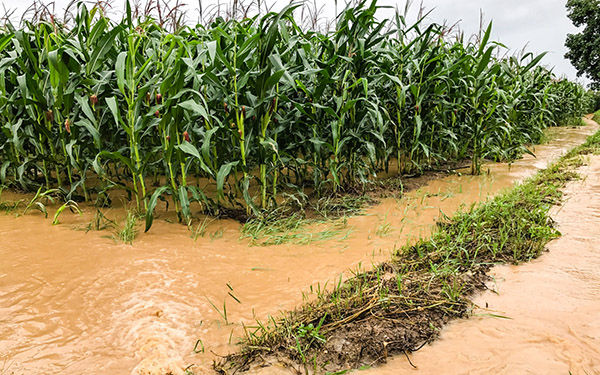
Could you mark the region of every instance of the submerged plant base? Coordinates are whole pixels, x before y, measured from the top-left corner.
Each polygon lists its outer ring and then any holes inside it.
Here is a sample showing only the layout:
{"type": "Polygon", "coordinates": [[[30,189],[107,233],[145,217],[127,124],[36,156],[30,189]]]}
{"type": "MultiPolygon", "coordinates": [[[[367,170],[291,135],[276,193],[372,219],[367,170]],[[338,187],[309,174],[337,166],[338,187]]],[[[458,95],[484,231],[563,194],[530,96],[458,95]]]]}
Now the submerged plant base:
{"type": "Polygon", "coordinates": [[[113,237],[116,241],[128,244],[132,244],[138,232],[137,225],[138,220],[141,215],[138,214],[131,210],[128,210],[125,218],[121,228],[116,231],[113,237]]]}
{"type": "MultiPolygon", "coordinates": [[[[348,217],[362,215],[368,207],[378,204],[381,198],[402,196],[404,193],[420,189],[431,181],[443,178],[455,173],[471,165],[463,163],[449,163],[423,170],[417,174],[388,177],[351,189],[342,193],[330,194],[320,198],[314,197],[307,197],[305,202],[301,202],[296,198],[289,200],[274,210],[265,212],[263,217],[252,218],[248,217],[239,218],[231,217],[243,223],[242,236],[250,239],[250,244],[259,246],[278,245],[292,242],[305,244],[337,238],[343,239],[347,237],[349,233],[346,221],[348,217]],[[307,225],[318,226],[312,231],[307,231],[307,225]]],[[[381,228],[377,231],[380,236],[387,234],[385,228],[381,228]]]]}
{"type": "MultiPolygon", "coordinates": [[[[423,166],[420,170],[408,175],[396,171],[365,183],[349,186],[335,193],[331,190],[326,190],[318,194],[314,191],[307,193],[292,189],[283,192],[284,199],[275,207],[263,210],[257,215],[249,211],[242,205],[232,207],[220,206],[216,208],[205,206],[200,213],[204,216],[199,221],[197,217],[190,218],[189,224],[200,225],[207,216],[216,219],[231,219],[243,223],[242,238],[250,238],[251,244],[260,246],[277,245],[293,242],[305,244],[326,240],[336,237],[344,238],[347,232],[339,229],[345,229],[344,219],[353,216],[362,215],[367,208],[378,204],[381,198],[397,197],[427,185],[430,181],[440,179],[455,174],[459,174],[471,166],[471,160],[465,160],[446,162],[423,166]],[[314,234],[306,233],[306,225],[327,225],[324,230],[314,234]]],[[[523,156],[519,153],[516,157],[523,156]]]]}
{"type": "Polygon", "coordinates": [[[487,202],[439,223],[438,229],[430,239],[399,249],[391,260],[367,272],[357,272],[355,276],[340,284],[331,292],[319,295],[312,301],[276,320],[271,318],[271,324],[246,327],[247,336],[242,343],[242,351],[227,357],[214,368],[221,373],[228,374],[275,362],[279,362],[302,371],[329,372],[340,371],[385,362],[388,356],[416,351],[436,338],[442,326],[450,320],[468,316],[473,305],[469,298],[477,291],[486,289],[487,273],[494,264],[526,262],[541,255],[547,243],[560,235],[549,215],[550,208],[562,201],[562,190],[569,181],[578,178],[575,169],[584,164],[583,155],[600,152],[600,131],[580,146],[575,148],[549,167],[510,191],[487,202]]]}

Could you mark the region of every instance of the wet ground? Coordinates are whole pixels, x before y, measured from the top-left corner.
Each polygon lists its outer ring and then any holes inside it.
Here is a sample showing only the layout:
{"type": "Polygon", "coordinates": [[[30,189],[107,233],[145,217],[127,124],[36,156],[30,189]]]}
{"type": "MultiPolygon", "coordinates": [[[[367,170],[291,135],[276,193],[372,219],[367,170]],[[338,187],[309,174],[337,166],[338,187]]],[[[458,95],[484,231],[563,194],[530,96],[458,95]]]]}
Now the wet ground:
{"type": "MultiPolygon", "coordinates": [[[[242,333],[241,324],[252,325],[255,318],[262,319],[283,309],[291,309],[302,301],[301,291],[336,278],[347,270],[361,266],[365,268],[389,256],[394,247],[428,234],[440,213],[451,214],[462,206],[481,201],[540,169],[597,130],[596,124],[580,128],[550,128],[552,142],[535,148],[536,158],[528,156],[512,164],[489,164],[489,173],[482,176],[450,176],[428,182],[426,186],[399,198],[387,198],[367,211],[366,215],[350,218],[332,239],[303,245],[293,244],[253,248],[247,239],[240,239],[240,225],[232,221],[215,221],[208,226],[205,236],[194,240],[185,226],[157,220],[149,233],[139,235],[132,245],[117,244],[107,231],[87,232],[81,230],[93,218],[94,210],[85,208],[83,216],[63,214],[60,225],[51,225],[51,220],[33,212],[17,217],[13,214],[0,214],[0,374],[148,374],[183,373],[183,369],[191,365],[197,374],[209,372],[213,359],[234,350],[236,340],[242,333]],[[192,351],[199,338],[202,342],[195,348],[202,353],[192,351]]],[[[122,209],[109,209],[104,212],[109,218],[120,219],[126,214],[122,209]]],[[[306,227],[307,232],[330,229],[321,227],[306,227]]],[[[485,326],[504,320],[486,318],[485,326]]],[[[467,345],[466,333],[457,333],[467,345]]],[[[11,199],[11,195],[4,193],[2,199],[11,199]]],[[[397,369],[407,365],[399,360],[397,369]]],[[[581,334],[593,334],[584,328],[581,334]]]]}
{"type": "Polygon", "coordinates": [[[495,282],[488,286],[493,290],[479,296],[474,302],[480,307],[473,318],[452,323],[443,330],[439,340],[410,356],[417,369],[413,369],[406,358],[397,357],[381,367],[359,373],[364,375],[433,374],[578,374],[585,375],[600,374],[600,217],[600,156],[593,156],[579,172],[586,180],[573,182],[568,186],[565,206],[554,208],[553,216],[563,237],[549,243],[547,254],[525,265],[495,267],[492,272],[495,282]]]}

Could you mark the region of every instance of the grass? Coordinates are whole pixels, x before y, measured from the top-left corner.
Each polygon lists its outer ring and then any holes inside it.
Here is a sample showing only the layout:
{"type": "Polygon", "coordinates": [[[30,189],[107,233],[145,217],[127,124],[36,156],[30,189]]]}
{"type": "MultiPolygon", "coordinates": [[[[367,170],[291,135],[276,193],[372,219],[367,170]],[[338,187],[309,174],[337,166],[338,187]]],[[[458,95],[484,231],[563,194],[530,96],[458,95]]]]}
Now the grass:
{"type": "Polygon", "coordinates": [[[23,203],[23,199],[15,202],[11,201],[6,201],[2,199],[2,194],[5,188],[7,187],[0,185],[0,211],[7,213],[10,213],[16,210],[21,203],[23,203]]]}
{"type": "Polygon", "coordinates": [[[93,219],[85,226],[80,229],[86,232],[93,231],[101,231],[110,228],[114,228],[116,223],[112,220],[106,217],[100,209],[96,209],[96,212],[93,219]]]}
{"type": "Polygon", "coordinates": [[[576,169],[584,164],[584,155],[600,153],[600,131],[581,145],[573,149],[549,167],[507,192],[439,222],[431,238],[398,249],[390,260],[367,272],[357,271],[354,276],[338,284],[330,291],[319,290],[314,297],[294,311],[283,314],[277,319],[270,317],[267,324],[259,323],[254,327],[247,327],[240,352],[229,356],[214,368],[223,373],[248,368],[251,363],[270,356],[292,365],[302,364],[320,372],[343,371],[366,363],[373,364],[383,361],[389,354],[413,352],[436,338],[441,327],[451,319],[469,316],[472,305],[468,297],[476,291],[484,289],[488,271],[493,265],[505,263],[518,264],[540,256],[549,241],[560,236],[549,214],[550,209],[562,201],[562,190],[569,181],[579,178],[576,169]],[[318,327],[319,341],[307,334],[303,327],[318,327]]]}
{"type": "Polygon", "coordinates": [[[337,237],[341,240],[346,238],[353,230],[347,226],[347,218],[344,217],[333,222],[303,218],[296,214],[284,218],[271,220],[267,219],[259,219],[251,220],[242,226],[242,238],[250,238],[250,246],[265,246],[280,245],[292,242],[296,244],[307,245],[316,242],[329,240],[337,237]],[[321,226],[326,226],[321,230],[313,230],[321,226]],[[309,228],[310,224],[315,227],[309,228]]]}
{"type": "Polygon", "coordinates": [[[0,201],[0,211],[7,213],[9,213],[14,212],[23,201],[11,202],[13,201],[0,201]]]}
{"type": "Polygon", "coordinates": [[[48,213],[46,205],[49,203],[55,203],[55,198],[52,196],[57,193],[58,193],[59,189],[49,189],[45,191],[40,187],[34,196],[26,206],[21,215],[24,215],[33,208],[38,210],[43,213],[46,218],[48,217],[48,213]],[[44,201],[45,203],[41,202],[44,201]]]}
{"type": "Polygon", "coordinates": [[[325,197],[318,200],[312,208],[316,214],[325,219],[332,218],[337,218],[347,216],[352,216],[361,215],[366,207],[377,202],[376,200],[368,195],[355,195],[352,194],[348,195],[344,195],[336,197],[325,197]]]}
{"type": "Polygon", "coordinates": [[[380,219],[380,222],[375,232],[378,237],[385,237],[389,235],[393,230],[392,224],[388,221],[387,217],[387,213],[381,221],[380,219]]]}
{"type": "Polygon", "coordinates": [[[600,123],[600,110],[596,111],[598,112],[595,112],[593,117],[592,120],[598,123],[600,123]]]}
{"type": "Polygon", "coordinates": [[[208,226],[209,225],[214,221],[217,219],[211,219],[207,216],[200,222],[199,222],[195,228],[190,224],[188,227],[191,233],[191,237],[194,241],[198,241],[196,240],[201,237],[205,237],[208,226]]]}
{"type": "Polygon", "coordinates": [[[250,219],[242,227],[242,238],[250,238],[250,246],[261,246],[280,245],[292,242],[296,244],[306,245],[316,242],[328,240],[338,237],[344,240],[352,231],[347,224],[347,217],[363,214],[366,207],[377,201],[367,195],[359,196],[351,194],[332,197],[323,197],[312,203],[298,207],[288,205],[267,213],[263,217],[250,219]]]}
{"type": "Polygon", "coordinates": [[[139,218],[138,214],[131,210],[129,210],[121,227],[117,229],[113,237],[117,241],[128,244],[132,244],[138,233],[137,224],[139,218]]]}
{"type": "MultiPolygon", "coordinates": [[[[40,187],[37,192],[31,200],[26,204],[24,209],[19,215],[26,215],[30,210],[34,209],[39,210],[47,219],[48,215],[47,205],[50,203],[55,204],[60,197],[59,191],[55,189],[44,191],[40,187]]],[[[55,225],[59,224],[59,219],[62,213],[68,208],[72,213],[83,214],[76,201],[68,199],[60,206],[58,208],[54,214],[52,224],[55,225]]],[[[3,186],[0,186],[0,211],[7,213],[15,212],[21,204],[25,204],[25,200],[21,199],[17,201],[6,201],[1,198],[3,190],[7,187],[3,186]]]]}
{"type": "Polygon", "coordinates": [[[76,201],[71,200],[67,200],[64,204],[59,207],[55,213],[52,224],[55,225],[59,224],[59,218],[62,213],[65,209],[69,209],[72,213],[76,213],[80,215],[81,217],[82,213],[82,212],[78,205],[76,201]]]}

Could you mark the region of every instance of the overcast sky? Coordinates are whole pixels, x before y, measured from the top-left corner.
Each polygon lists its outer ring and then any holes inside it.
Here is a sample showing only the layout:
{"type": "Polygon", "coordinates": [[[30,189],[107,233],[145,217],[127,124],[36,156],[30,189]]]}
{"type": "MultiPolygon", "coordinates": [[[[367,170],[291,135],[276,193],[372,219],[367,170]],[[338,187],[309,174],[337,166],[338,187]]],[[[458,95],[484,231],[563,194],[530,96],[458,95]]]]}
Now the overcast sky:
{"type": "MultiPolygon", "coordinates": [[[[567,17],[565,6],[566,0],[423,0],[423,6],[429,10],[433,10],[429,18],[433,22],[453,24],[460,20],[460,27],[468,34],[476,33],[479,28],[480,12],[483,12],[486,23],[492,20],[494,25],[493,38],[518,51],[526,45],[530,51],[538,53],[544,51],[549,51],[542,63],[554,68],[555,73],[560,76],[564,75],[572,79],[576,78],[575,70],[563,56],[566,51],[564,44],[567,33],[572,33],[576,30],[567,17]]],[[[0,0],[6,8],[17,8],[21,11],[33,3],[33,0],[0,0]]],[[[378,5],[386,5],[394,7],[404,8],[405,0],[380,0],[378,5]]],[[[315,0],[325,5],[324,10],[327,15],[334,15],[334,0],[315,0]]],[[[68,0],[55,0],[57,12],[64,7],[68,0]]],[[[200,0],[204,6],[208,6],[218,0],[200,0]]],[[[193,6],[197,6],[199,0],[182,0],[193,6]]],[[[416,12],[420,0],[415,0],[412,9],[416,12]]],[[[381,12],[380,17],[389,17],[392,13],[381,12]]],[[[115,8],[118,8],[117,4],[124,0],[114,0],[115,8]]],[[[222,4],[228,0],[220,0],[222,4]]],[[[195,13],[189,12],[190,16],[195,13]]]]}

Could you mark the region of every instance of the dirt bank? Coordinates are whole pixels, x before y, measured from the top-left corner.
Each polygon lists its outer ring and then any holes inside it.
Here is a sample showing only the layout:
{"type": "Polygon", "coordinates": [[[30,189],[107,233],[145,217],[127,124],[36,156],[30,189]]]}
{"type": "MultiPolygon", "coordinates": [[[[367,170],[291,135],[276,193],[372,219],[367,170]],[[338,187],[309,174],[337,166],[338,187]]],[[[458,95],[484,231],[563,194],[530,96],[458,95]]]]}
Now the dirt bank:
{"type": "Polygon", "coordinates": [[[374,271],[359,274],[330,293],[319,295],[317,299],[286,315],[274,326],[249,337],[242,354],[229,357],[218,369],[225,373],[251,368],[256,364],[279,362],[290,365],[299,364],[296,371],[311,369],[316,372],[337,371],[385,362],[390,354],[415,351],[436,338],[443,324],[454,318],[466,316],[467,299],[473,291],[484,288],[481,283],[493,263],[518,263],[538,257],[548,241],[557,235],[548,213],[550,207],[559,203],[566,182],[577,176],[572,172],[582,164],[581,155],[597,152],[600,139],[598,133],[585,144],[525,184],[469,213],[457,216],[441,227],[430,240],[400,249],[394,260],[376,267],[374,271]]]}
{"type": "Polygon", "coordinates": [[[578,171],[586,179],[573,182],[567,187],[565,204],[553,210],[552,216],[563,236],[548,245],[548,253],[526,265],[495,267],[492,272],[493,282],[488,283],[491,290],[474,299],[478,306],[472,319],[456,321],[443,330],[439,340],[410,356],[417,369],[413,369],[405,358],[398,357],[381,367],[360,374],[394,375],[401,374],[439,374],[442,368],[445,374],[600,374],[600,280],[600,167],[600,156],[589,156],[589,164],[578,171]],[[490,314],[503,316],[509,319],[494,317],[490,314]]]}

